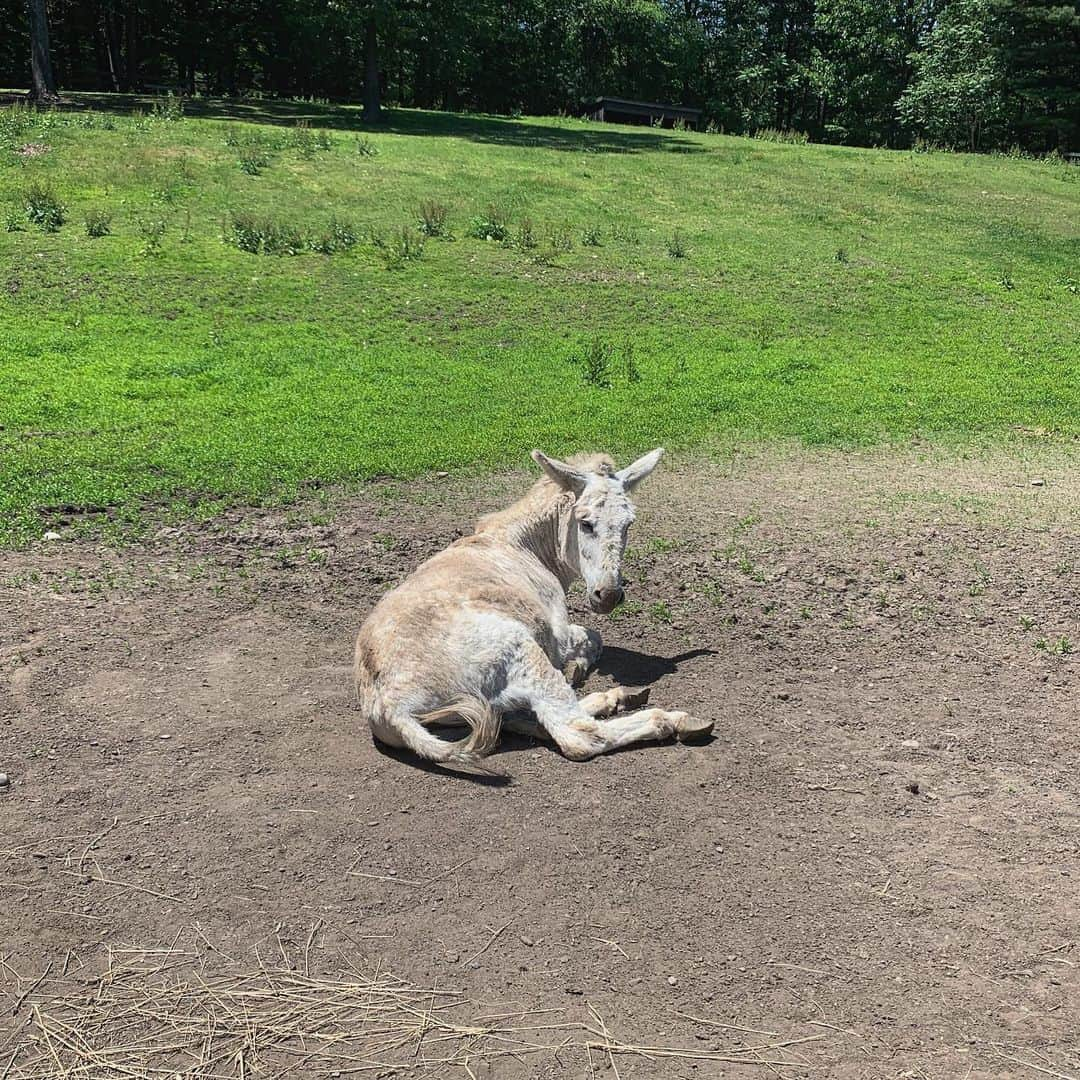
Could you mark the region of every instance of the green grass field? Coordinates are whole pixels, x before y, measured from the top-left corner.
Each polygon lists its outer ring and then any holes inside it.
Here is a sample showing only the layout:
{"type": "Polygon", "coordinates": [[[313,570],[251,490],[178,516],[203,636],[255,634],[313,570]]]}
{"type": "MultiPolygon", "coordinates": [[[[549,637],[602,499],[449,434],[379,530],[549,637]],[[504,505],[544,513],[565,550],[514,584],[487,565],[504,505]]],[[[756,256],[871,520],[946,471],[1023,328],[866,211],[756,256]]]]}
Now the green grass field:
{"type": "Polygon", "coordinates": [[[28,117],[8,109],[0,120],[0,228],[0,299],[0,540],[10,545],[81,509],[106,508],[117,521],[134,520],[151,508],[287,494],[301,484],[522,461],[528,449],[687,447],[744,437],[852,444],[922,435],[943,440],[996,438],[1021,425],[1075,437],[1080,427],[1080,168],[1028,160],[781,144],[721,136],[612,127],[551,118],[516,120],[395,111],[381,130],[364,132],[355,109],[284,103],[194,104],[180,121],[132,113],[132,100],[94,98],[86,111],[28,117]],[[415,243],[423,199],[446,204],[452,238],[428,238],[419,258],[400,259],[401,230],[415,243]],[[66,207],[66,221],[52,233],[29,219],[26,197],[37,184],[66,207]],[[337,248],[330,253],[251,254],[222,239],[238,224],[249,245],[268,232],[279,246],[337,248]],[[508,222],[509,244],[468,235],[491,203],[508,222]],[[84,222],[95,211],[111,216],[108,235],[90,237],[84,222]]]}

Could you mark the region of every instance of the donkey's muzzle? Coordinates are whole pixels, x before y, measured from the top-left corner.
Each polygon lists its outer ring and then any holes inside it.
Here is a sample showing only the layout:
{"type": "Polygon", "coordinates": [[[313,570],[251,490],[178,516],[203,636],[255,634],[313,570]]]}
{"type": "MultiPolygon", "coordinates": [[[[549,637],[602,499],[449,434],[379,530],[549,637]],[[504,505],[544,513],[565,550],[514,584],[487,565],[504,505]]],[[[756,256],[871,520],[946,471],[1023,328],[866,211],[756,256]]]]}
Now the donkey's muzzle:
{"type": "Polygon", "coordinates": [[[589,603],[593,611],[603,614],[609,613],[624,600],[624,591],[618,587],[612,588],[597,588],[592,590],[589,596],[589,603]]]}

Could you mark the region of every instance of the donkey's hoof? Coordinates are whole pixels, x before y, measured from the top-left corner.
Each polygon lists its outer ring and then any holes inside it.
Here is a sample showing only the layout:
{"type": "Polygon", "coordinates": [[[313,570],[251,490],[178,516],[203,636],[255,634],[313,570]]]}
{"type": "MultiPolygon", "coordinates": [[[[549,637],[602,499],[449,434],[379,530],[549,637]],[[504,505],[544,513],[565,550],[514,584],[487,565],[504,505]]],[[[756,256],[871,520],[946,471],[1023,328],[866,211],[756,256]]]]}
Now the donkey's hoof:
{"type": "Polygon", "coordinates": [[[586,661],[579,659],[575,659],[568,662],[564,670],[564,675],[571,686],[575,689],[581,687],[585,683],[589,671],[589,667],[586,661]]]}
{"type": "Polygon", "coordinates": [[[647,687],[636,690],[628,690],[623,688],[620,697],[620,707],[627,710],[639,708],[647,704],[650,696],[650,688],[647,687]]]}
{"type": "Polygon", "coordinates": [[[677,739],[682,742],[690,742],[701,741],[708,738],[713,730],[714,722],[701,719],[683,714],[677,724],[675,732],[677,739]]]}

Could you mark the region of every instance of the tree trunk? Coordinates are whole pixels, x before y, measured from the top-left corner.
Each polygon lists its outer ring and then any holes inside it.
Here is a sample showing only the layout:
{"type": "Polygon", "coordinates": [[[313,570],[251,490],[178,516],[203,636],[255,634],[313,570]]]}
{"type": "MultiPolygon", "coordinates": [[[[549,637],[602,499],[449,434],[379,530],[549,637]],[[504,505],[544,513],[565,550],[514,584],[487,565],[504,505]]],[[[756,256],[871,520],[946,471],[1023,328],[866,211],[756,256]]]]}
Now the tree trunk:
{"type": "Polygon", "coordinates": [[[138,50],[137,10],[134,3],[128,3],[124,22],[125,38],[125,50],[124,79],[126,92],[134,92],[140,89],[138,50]]]}
{"type": "Polygon", "coordinates": [[[114,5],[110,2],[105,4],[102,17],[104,38],[108,64],[109,76],[111,83],[110,89],[114,92],[119,92],[125,81],[123,74],[123,58],[121,50],[114,5]]]}
{"type": "Polygon", "coordinates": [[[374,17],[370,16],[366,21],[365,30],[364,59],[364,83],[362,119],[368,123],[378,122],[381,118],[380,89],[378,57],[377,30],[374,17]]]}
{"type": "Polygon", "coordinates": [[[50,54],[48,22],[45,0],[27,0],[27,9],[30,33],[31,51],[31,70],[32,82],[30,94],[31,99],[37,101],[51,101],[59,97],[50,54]]]}

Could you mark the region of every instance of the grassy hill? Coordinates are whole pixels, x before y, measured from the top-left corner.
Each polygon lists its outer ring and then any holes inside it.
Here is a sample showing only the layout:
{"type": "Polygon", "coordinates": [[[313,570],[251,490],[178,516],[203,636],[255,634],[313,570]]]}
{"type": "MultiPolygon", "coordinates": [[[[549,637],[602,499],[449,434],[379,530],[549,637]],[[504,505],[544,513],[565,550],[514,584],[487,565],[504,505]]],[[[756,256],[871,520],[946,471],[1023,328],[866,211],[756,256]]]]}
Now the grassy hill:
{"type": "Polygon", "coordinates": [[[995,157],[860,150],[596,125],[551,118],[516,120],[395,111],[378,131],[364,131],[355,109],[291,103],[194,103],[180,119],[147,100],[87,98],[78,111],[41,115],[9,107],[0,118],[0,539],[19,540],[76,508],[106,508],[122,520],[162,503],[261,497],[305,483],[521,460],[529,448],[688,446],[728,437],[793,437],[811,442],[860,443],[920,434],[943,439],[995,437],[1019,426],[1080,435],[1080,167],[995,157]],[[445,206],[447,236],[424,237],[419,228],[422,201],[445,206]]]}

